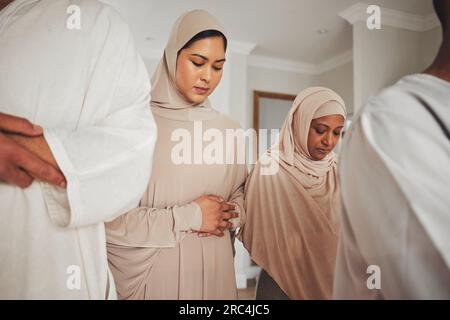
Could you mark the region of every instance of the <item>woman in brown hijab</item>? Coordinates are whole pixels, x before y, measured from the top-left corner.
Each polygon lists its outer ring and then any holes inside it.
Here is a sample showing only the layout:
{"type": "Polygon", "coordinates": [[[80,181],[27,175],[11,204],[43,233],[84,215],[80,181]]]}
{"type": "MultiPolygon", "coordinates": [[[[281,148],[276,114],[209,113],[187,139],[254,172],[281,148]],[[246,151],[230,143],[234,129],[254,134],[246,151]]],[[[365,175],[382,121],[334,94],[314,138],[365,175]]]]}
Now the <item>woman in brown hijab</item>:
{"type": "MultiPolygon", "coordinates": [[[[147,189],[141,200],[140,206],[107,224],[108,259],[116,282],[119,299],[237,299],[231,238],[229,228],[240,227],[245,216],[243,208],[243,188],[247,174],[246,163],[239,164],[221,159],[204,159],[208,146],[203,140],[208,132],[224,137],[226,129],[238,129],[240,125],[211,108],[207,98],[220,82],[225,61],[226,41],[225,32],[215,19],[205,11],[196,10],[183,15],[176,22],[173,28],[162,59],[152,79],[151,106],[158,128],[158,135],[153,162],[152,176],[147,189]]],[[[222,150],[225,158],[234,150],[222,150]]]]}
{"type": "Polygon", "coordinates": [[[257,299],[331,299],[336,254],[339,230],[340,200],[336,171],[337,158],[332,151],[339,141],[346,114],[344,101],[330,89],[319,87],[305,89],[297,96],[281,130],[279,143],[270,149],[256,165],[246,184],[245,191],[246,225],[241,229],[239,237],[255,262],[263,269],[258,282],[257,299]],[[269,164],[275,162],[279,169],[275,174],[267,175],[263,173],[262,163],[269,164]],[[272,288],[271,292],[263,292],[267,288],[272,288]]]}

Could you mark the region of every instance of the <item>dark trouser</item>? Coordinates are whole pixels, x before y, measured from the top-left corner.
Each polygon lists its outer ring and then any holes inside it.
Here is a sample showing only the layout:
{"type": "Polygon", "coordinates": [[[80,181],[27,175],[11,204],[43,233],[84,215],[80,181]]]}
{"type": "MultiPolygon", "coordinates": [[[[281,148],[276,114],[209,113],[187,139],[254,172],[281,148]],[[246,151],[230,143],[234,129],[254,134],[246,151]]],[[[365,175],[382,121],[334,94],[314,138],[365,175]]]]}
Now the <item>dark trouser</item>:
{"type": "Polygon", "coordinates": [[[273,279],[270,276],[264,269],[262,269],[257,282],[256,295],[256,300],[289,300],[289,298],[273,279]]]}

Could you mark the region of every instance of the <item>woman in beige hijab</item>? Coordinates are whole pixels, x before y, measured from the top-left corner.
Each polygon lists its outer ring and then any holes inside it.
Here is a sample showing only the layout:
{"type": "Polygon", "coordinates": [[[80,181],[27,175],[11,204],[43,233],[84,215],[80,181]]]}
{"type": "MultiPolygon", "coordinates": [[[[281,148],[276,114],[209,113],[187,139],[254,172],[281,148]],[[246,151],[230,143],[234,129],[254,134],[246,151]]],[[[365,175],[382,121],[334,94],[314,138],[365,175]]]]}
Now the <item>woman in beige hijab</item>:
{"type": "Polygon", "coordinates": [[[340,200],[336,172],[337,159],[332,151],[338,142],[343,128],[346,114],[344,101],[332,90],[320,87],[313,87],[305,90],[297,96],[281,130],[279,143],[270,149],[256,165],[246,184],[245,191],[246,224],[241,230],[239,236],[252,258],[263,270],[258,283],[257,299],[331,299],[335,261],[339,230],[340,200]],[[279,169],[274,175],[263,175],[263,163],[269,164],[271,162],[279,163],[279,169]],[[263,292],[267,288],[272,288],[270,292],[263,292]]]}
{"type": "Polygon", "coordinates": [[[231,236],[229,228],[238,228],[245,217],[243,207],[243,188],[247,174],[245,162],[241,164],[222,160],[235,150],[221,150],[213,158],[206,156],[209,145],[204,141],[214,136],[225,136],[225,130],[240,128],[236,122],[212,109],[207,98],[221,81],[227,41],[222,28],[214,18],[205,11],[195,10],[182,15],[174,25],[162,59],[152,79],[151,106],[158,128],[158,136],[154,156],[151,180],[138,208],[127,213],[107,224],[108,259],[116,282],[119,299],[237,299],[231,236]]]}

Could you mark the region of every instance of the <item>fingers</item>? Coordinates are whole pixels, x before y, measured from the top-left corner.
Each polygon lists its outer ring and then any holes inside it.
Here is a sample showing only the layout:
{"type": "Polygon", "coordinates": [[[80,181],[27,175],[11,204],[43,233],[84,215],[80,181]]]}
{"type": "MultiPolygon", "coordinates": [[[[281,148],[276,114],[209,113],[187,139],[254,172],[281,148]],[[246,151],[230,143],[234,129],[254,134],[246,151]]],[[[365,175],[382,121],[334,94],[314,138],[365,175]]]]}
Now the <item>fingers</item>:
{"type": "Polygon", "coordinates": [[[66,181],[64,175],[58,170],[51,165],[41,159],[30,152],[22,148],[18,148],[18,153],[16,157],[17,161],[17,165],[25,171],[31,176],[39,180],[64,188],[66,187],[66,181]]]}
{"type": "Polygon", "coordinates": [[[9,115],[0,112],[0,130],[5,132],[14,133],[20,134],[28,136],[39,136],[43,134],[43,130],[42,127],[33,124],[26,119],[9,115]]]}
{"type": "Polygon", "coordinates": [[[210,232],[214,235],[218,237],[222,237],[224,236],[224,232],[218,229],[219,230],[216,230],[212,232],[210,232]]]}
{"type": "Polygon", "coordinates": [[[207,198],[214,201],[221,203],[225,201],[223,197],[215,195],[207,195],[207,198]]]}
{"type": "Polygon", "coordinates": [[[224,233],[222,229],[220,228],[216,230],[211,232],[198,232],[198,237],[202,237],[201,238],[213,236],[222,237],[224,236],[224,233]]]}
{"type": "Polygon", "coordinates": [[[222,216],[222,220],[226,220],[233,219],[239,217],[239,214],[236,212],[223,212],[222,216]]]}
{"type": "Polygon", "coordinates": [[[204,238],[205,237],[215,236],[219,237],[223,237],[224,235],[223,231],[218,229],[218,230],[211,232],[202,232],[198,233],[198,237],[204,238]]]}
{"type": "Polygon", "coordinates": [[[213,234],[208,232],[199,232],[198,235],[198,237],[208,237],[213,236],[213,234]]]}
{"type": "Polygon", "coordinates": [[[230,211],[235,210],[236,205],[232,203],[226,202],[225,202],[221,204],[221,210],[224,211],[230,211]]]}
{"type": "Polygon", "coordinates": [[[233,224],[231,222],[225,221],[223,221],[219,223],[219,228],[223,231],[225,229],[229,229],[233,227],[233,224]]]}
{"type": "Polygon", "coordinates": [[[19,168],[15,167],[10,172],[9,177],[8,175],[5,179],[7,183],[12,184],[24,189],[30,186],[33,180],[33,178],[25,172],[19,168]]]}
{"type": "Polygon", "coordinates": [[[198,235],[200,237],[208,237],[213,235],[221,237],[224,236],[224,231],[233,227],[233,225],[231,222],[225,221],[224,220],[217,224],[216,230],[208,232],[199,232],[198,235]]]}
{"type": "Polygon", "coordinates": [[[33,178],[21,169],[17,168],[18,169],[14,170],[15,174],[14,180],[16,185],[20,187],[21,188],[26,188],[30,186],[33,181],[33,178]]]}

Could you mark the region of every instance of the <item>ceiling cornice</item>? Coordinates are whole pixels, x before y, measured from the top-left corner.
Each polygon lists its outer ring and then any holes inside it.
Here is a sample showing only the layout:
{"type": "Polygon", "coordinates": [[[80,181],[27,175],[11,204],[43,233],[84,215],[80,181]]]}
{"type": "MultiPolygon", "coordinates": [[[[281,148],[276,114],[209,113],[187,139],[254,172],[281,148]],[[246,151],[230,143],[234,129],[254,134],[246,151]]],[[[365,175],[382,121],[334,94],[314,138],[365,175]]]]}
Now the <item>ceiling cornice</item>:
{"type": "MultiPolygon", "coordinates": [[[[438,18],[435,14],[431,14],[423,16],[404,12],[397,10],[381,7],[381,24],[385,26],[389,26],[418,32],[422,32],[430,30],[440,25],[438,18]]],[[[369,5],[361,2],[360,1],[339,13],[339,16],[346,20],[352,25],[358,22],[366,22],[368,16],[367,9],[369,5]]]]}

